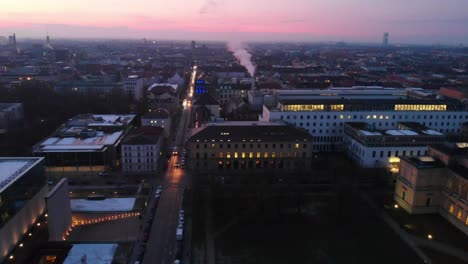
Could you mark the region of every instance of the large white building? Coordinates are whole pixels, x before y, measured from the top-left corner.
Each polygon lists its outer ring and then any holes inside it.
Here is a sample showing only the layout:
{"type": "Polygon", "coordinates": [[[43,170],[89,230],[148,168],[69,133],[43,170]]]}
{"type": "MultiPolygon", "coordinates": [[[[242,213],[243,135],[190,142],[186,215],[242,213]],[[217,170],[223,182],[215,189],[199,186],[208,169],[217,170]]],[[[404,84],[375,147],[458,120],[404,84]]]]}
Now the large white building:
{"type": "Polygon", "coordinates": [[[138,76],[136,75],[130,75],[124,82],[124,90],[126,93],[131,95],[134,99],[138,101],[142,99],[144,94],[144,89],[143,91],[144,85],[144,80],[138,76]]]}
{"type": "Polygon", "coordinates": [[[416,122],[429,128],[448,135],[462,133],[462,124],[468,121],[468,106],[456,101],[448,100],[425,100],[403,99],[399,91],[393,91],[394,95],[389,94],[385,95],[379,94],[372,96],[377,91],[365,89],[359,92],[339,98],[341,91],[337,90],[334,94],[326,91],[327,95],[321,96],[319,94],[307,97],[303,94],[300,99],[294,96],[279,97],[277,105],[271,106],[263,105],[263,112],[259,117],[259,121],[269,121],[282,120],[293,125],[307,129],[313,137],[315,152],[343,150],[344,125],[347,122],[365,122],[378,129],[394,129],[398,122],[416,122]]]}
{"type": "Polygon", "coordinates": [[[418,156],[427,154],[429,144],[442,144],[446,139],[446,135],[413,122],[404,122],[398,123],[398,127],[394,129],[376,129],[368,124],[363,122],[350,122],[345,124],[344,128],[345,132],[344,141],[345,150],[350,158],[362,167],[367,168],[387,168],[396,173],[398,170],[398,165],[401,157],[408,156],[418,156]]]}
{"type": "Polygon", "coordinates": [[[160,151],[162,140],[162,133],[163,129],[159,127],[140,127],[131,132],[123,141],[121,150],[122,154],[122,171],[129,173],[145,173],[157,171],[157,165],[160,155],[160,151]]]}

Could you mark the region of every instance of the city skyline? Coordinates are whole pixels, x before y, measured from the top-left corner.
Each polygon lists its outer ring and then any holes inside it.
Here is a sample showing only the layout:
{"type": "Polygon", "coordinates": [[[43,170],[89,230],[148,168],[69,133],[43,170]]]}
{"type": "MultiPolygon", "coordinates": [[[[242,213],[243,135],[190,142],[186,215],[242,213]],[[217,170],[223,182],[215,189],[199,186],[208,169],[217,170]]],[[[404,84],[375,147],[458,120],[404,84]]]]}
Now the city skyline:
{"type": "Polygon", "coordinates": [[[404,1],[360,1],[356,0],[342,1],[308,1],[304,0],[284,1],[277,0],[273,1],[260,0],[256,1],[202,0],[186,2],[179,0],[167,2],[142,0],[130,3],[126,1],[96,2],[88,0],[63,2],[52,0],[46,0],[39,3],[32,1],[15,2],[11,1],[4,2],[0,14],[0,35],[16,34],[18,38],[43,38],[48,31],[53,38],[135,38],[215,40],[270,41],[335,41],[381,43],[383,32],[390,32],[390,44],[400,43],[417,44],[448,44],[455,45],[468,42],[468,30],[464,25],[468,22],[468,18],[464,11],[468,8],[468,2],[460,0],[443,1],[439,0],[422,1],[418,0],[409,3],[404,1]]]}

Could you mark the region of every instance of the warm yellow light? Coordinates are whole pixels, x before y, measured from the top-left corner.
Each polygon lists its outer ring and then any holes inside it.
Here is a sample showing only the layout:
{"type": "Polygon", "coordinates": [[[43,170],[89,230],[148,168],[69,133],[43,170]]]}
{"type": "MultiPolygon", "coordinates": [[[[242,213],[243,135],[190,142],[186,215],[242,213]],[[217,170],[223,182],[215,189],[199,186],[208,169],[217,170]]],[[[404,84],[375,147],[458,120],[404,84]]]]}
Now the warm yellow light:
{"type": "Polygon", "coordinates": [[[400,208],[399,207],[398,204],[395,204],[394,207],[396,209],[400,208]]]}
{"type": "Polygon", "coordinates": [[[13,259],[14,257],[15,256],[11,255],[10,254],[9,259],[13,259]]]}
{"type": "Polygon", "coordinates": [[[46,212],[45,217],[48,217],[48,214],[46,212]]]}
{"type": "Polygon", "coordinates": [[[24,246],[22,242],[20,245],[19,243],[19,247],[23,247],[24,246]]]}
{"type": "Polygon", "coordinates": [[[27,234],[30,236],[32,236],[32,233],[27,234]]]}
{"type": "Polygon", "coordinates": [[[433,236],[430,234],[428,234],[427,237],[430,241],[431,240],[433,239],[433,236]]]}
{"type": "Polygon", "coordinates": [[[40,226],[42,224],[38,223],[37,222],[37,226],[40,226]]]}

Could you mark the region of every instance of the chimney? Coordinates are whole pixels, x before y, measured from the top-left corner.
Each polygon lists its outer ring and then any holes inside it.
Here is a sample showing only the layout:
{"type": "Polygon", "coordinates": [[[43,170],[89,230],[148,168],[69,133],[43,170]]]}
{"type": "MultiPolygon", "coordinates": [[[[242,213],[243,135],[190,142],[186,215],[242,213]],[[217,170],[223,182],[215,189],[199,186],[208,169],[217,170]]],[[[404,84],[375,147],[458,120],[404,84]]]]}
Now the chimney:
{"type": "Polygon", "coordinates": [[[252,76],[251,87],[252,92],[256,91],[255,90],[255,76],[252,76]]]}

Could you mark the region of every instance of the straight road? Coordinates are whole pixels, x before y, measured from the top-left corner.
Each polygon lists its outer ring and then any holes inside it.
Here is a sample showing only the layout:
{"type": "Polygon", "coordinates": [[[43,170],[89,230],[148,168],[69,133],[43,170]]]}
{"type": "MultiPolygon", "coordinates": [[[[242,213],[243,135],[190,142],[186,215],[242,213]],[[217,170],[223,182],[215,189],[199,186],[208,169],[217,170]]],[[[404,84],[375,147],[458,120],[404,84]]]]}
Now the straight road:
{"type": "Polygon", "coordinates": [[[191,110],[191,99],[192,99],[197,68],[194,66],[191,76],[190,83],[185,99],[187,102],[184,106],[177,132],[175,139],[175,145],[179,151],[178,155],[173,155],[170,159],[165,177],[165,181],[156,214],[151,228],[148,242],[146,248],[146,252],[143,260],[143,264],[172,264],[174,260],[177,248],[176,237],[176,231],[179,221],[179,214],[182,204],[184,191],[189,181],[188,176],[183,169],[176,166],[181,156],[181,150],[184,149],[186,131],[190,122],[191,110]]]}

